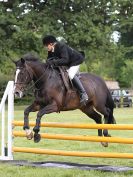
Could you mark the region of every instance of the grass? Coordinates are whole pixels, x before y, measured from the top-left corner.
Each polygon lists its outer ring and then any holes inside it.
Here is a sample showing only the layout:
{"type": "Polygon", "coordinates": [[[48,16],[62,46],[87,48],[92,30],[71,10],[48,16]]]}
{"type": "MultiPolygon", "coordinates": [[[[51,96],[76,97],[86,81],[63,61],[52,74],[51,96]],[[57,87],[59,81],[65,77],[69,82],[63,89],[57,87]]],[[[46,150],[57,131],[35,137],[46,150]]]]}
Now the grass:
{"type": "MultiPolygon", "coordinates": [[[[132,145],[116,144],[109,144],[109,147],[107,148],[102,147],[100,143],[85,142],[75,141],[53,140],[42,139],[41,142],[37,143],[37,144],[32,141],[33,140],[29,141],[25,138],[14,138],[14,146],[31,147],[40,148],[53,149],[64,150],[75,151],[110,152],[122,152],[133,153],[133,149],[132,145]]],[[[107,174],[107,172],[93,171],[87,171],[75,169],[48,168],[40,169],[42,168],[22,167],[6,165],[0,165],[0,177],[7,177],[11,176],[18,177],[16,176],[22,177],[21,176],[25,177],[30,176],[35,177],[33,176],[45,177],[45,176],[49,177],[53,176],[58,177],[64,176],[63,177],[89,177],[97,175],[99,177],[101,177],[107,174]]],[[[52,161],[69,162],[85,164],[93,164],[102,165],[102,164],[118,166],[133,166],[133,159],[125,159],[91,158],[73,157],[61,156],[39,155],[34,154],[20,153],[14,153],[14,159],[17,160],[40,161],[52,161]]],[[[63,112],[59,114],[56,113],[43,116],[42,121],[53,122],[66,122],[77,123],[75,122],[82,123],[94,123],[94,121],[90,119],[84,114],[77,110],[73,111],[63,112]]],[[[89,130],[52,128],[45,128],[41,127],[41,132],[46,133],[51,133],[80,135],[97,135],[97,130],[89,130]]],[[[118,108],[120,109],[115,109],[114,113],[117,123],[124,124],[133,124],[133,108],[118,108]]],[[[125,137],[132,137],[132,131],[126,131],[110,130],[109,132],[112,136],[125,137]]],[[[23,114],[24,106],[15,106],[15,120],[23,120],[23,114]]],[[[116,173],[109,173],[109,177],[133,176],[133,172],[120,172],[116,173]]],[[[30,113],[30,119],[32,122],[36,117],[36,113],[30,113]]],[[[22,130],[22,127],[16,127],[15,130],[22,130]]]]}
{"type": "Polygon", "coordinates": [[[102,177],[108,175],[110,177],[119,177],[132,176],[132,173],[130,172],[126,172],[120,173],[122,172],[115,173],[117,172],[111,173],[104,172],[98,171],[90,171],[74,169],[67,169],[49,168],[44,168],[46,169],[38,168],[24,167],[10,166],[6,166],[3,169],[4,165],[0,166],[0,177],[29,177],[27,176],[38,177],[36,176],[41,177],[95,177],[93,176],[102,177]]]}

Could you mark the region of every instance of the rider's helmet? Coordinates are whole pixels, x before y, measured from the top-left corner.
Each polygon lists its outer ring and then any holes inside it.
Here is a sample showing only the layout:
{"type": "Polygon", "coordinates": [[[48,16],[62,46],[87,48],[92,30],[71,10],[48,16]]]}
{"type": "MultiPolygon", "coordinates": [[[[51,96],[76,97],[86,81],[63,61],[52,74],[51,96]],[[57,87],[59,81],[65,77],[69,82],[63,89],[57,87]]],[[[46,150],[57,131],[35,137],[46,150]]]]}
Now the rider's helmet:
{"type": "Polygon", "coordinates": [[[48,44],[57,42],[57,41],[55,37],[51,35],[48,35],[46,36],[42,39],[43,45],[47,46],[48,44]]]}

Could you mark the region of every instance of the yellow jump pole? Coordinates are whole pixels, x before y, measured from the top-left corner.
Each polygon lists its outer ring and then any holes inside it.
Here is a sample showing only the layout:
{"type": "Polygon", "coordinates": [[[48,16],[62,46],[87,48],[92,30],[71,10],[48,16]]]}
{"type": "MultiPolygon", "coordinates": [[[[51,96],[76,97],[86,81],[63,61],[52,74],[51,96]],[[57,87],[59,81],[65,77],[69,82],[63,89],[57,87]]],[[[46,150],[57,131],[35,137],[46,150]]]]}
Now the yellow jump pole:
{"type": "MultiPolygon", "coordinates": [[[[133,125],[125,124],[86,124],[74,123],[76,124],[72,123],[66,123],[50,122],[42,122],[41,125],[41,127],[46,127],[61,128],[72,128],[87,129],[105,129],[120,130],[133,130],[133,125]]],[[[23,121],[13,121],[13,126],[23,126],[23,121]]],[[[35,126],[35,122],[30,122],[30,126],[35,126]]]]}
{"type": "MultiPolygon", "coordinates": [[[[70,140],[83,141],[100,142],[104,142],[117,143],[129,144],[133,144],[133,138],[128,138],[112,137],[102,137],[94,136],[78,135],[71,135],[57,134],[53,134],[41,133],[41,138],[50,139],[66,140],[70,140]]],[[[18,137],[26,137],[26,133],[21,131],[13,131],[13,136],[18,137]]]]}
{"type": "Polygon", "coordinates": [[[68,156],[84,157],[92,157],[107,158],[126,158],[133,159],[133,154],[129,153],[115,153],[99,152],[85,152],[71,151],[55,150],[44,149],[34,148],[17,147],[13,147],[13,152],[18,152],[29,153],[42,154],[53,155],[68,156]]]}

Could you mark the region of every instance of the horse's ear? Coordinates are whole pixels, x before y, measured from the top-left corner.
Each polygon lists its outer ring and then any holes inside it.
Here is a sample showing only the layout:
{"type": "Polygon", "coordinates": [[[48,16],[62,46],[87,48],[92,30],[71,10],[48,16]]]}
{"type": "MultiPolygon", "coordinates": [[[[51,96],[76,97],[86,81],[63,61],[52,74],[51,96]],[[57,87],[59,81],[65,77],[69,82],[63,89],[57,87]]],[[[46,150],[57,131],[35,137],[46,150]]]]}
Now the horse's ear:
{"type": "Polygon", "coordinates": [[[85,57],[85,52],[83,51],[79,51],[82,56],[85,57]]]}
{"type": "Polygon", "coordinates": [[[22,58],[21,59],[22,64],[25,64],[25,60],[26,59],[22,58]]]}

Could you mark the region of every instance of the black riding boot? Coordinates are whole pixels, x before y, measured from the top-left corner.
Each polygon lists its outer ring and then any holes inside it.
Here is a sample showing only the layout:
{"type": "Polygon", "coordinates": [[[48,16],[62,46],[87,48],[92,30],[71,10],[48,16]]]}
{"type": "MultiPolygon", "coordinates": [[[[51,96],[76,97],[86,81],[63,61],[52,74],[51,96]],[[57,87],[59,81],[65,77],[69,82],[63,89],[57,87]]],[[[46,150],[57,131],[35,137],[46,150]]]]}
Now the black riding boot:
{"type": "Polygon", "coordinates": [[[80,97],[80,103],[82,104],[86,104],[86,102],[87,102],[89,98],[80,80],[77,76],[73,76],[75,77],[72,79],[72,81],[74,85],[77,89],[79,91],[80,97]]]}

